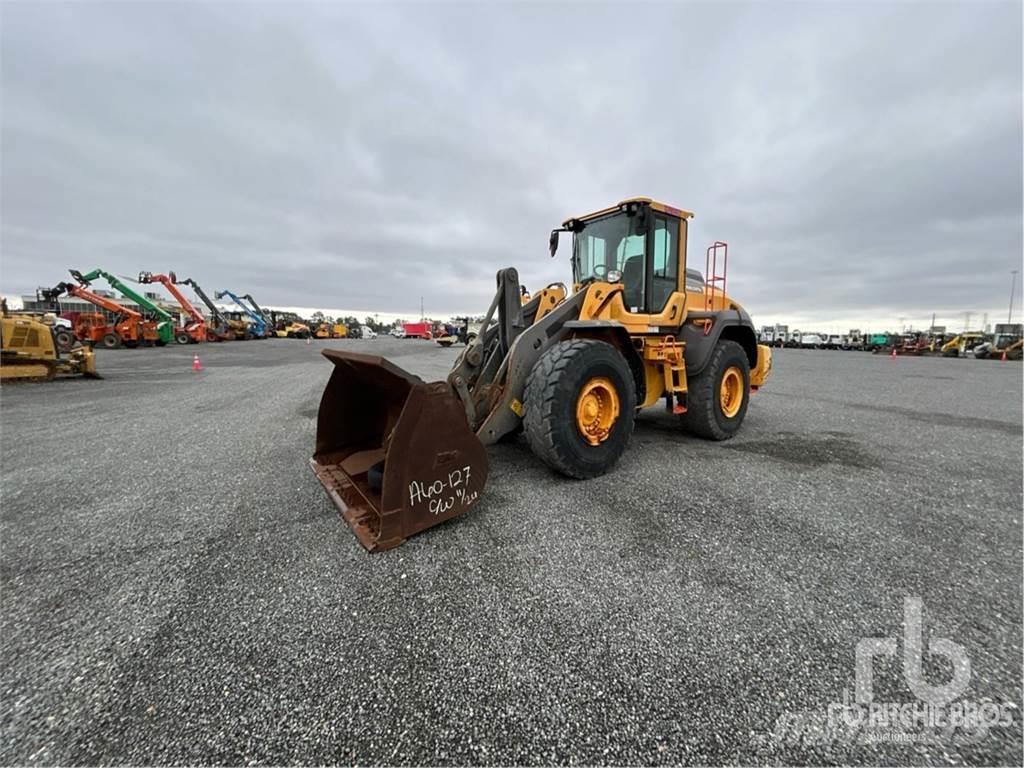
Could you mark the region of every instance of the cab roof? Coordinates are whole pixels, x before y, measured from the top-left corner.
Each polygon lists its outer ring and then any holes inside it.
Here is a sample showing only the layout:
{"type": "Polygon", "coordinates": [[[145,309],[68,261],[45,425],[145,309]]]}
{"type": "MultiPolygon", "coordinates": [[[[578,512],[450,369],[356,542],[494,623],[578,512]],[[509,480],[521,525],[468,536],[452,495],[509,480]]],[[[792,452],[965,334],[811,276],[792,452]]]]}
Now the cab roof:
{"type": "Polygon", "coordinates": [[[659,202],[647,197],[631,197],[623,200],[613,206],[580,216],[566,219],[561,226],[568,228],[573,221],[585,221],[613,213],[625,208],[630,204],[646,204],[653,210],[683,219],[694,218],[694,213],[659,202]]]}

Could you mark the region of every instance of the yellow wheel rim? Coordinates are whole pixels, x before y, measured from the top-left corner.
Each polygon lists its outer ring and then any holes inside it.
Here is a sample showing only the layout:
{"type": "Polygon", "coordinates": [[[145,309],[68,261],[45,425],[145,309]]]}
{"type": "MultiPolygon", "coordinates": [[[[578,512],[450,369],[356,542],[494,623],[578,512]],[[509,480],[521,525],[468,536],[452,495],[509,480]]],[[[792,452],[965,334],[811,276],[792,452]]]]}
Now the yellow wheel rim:
{"type": "Polygon", "coordinates": [[[616,388],[608,378],[596,377],[587,382],[581,391],[577,400],[576,413],[577,428],[584,439],[591,445],[595,446],[606,440],[620,413],[620,403],[616,388]]]}
{"type": "Polygon", "coordinates": [[[728,418],[732,418],[737,415],[743,403],[744,398],[743,375],[738,367],[730,367],[724,372],[720,386],[720,404],[723,414],[728,418]]]}

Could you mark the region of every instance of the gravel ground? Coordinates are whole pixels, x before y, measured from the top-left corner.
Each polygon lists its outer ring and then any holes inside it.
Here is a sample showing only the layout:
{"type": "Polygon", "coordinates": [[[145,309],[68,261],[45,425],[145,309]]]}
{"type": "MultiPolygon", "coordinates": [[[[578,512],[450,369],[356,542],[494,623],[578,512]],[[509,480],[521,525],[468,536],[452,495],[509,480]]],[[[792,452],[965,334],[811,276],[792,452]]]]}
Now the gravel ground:
{"type": "MultiPolygon", "coordinates": [[[[489,488],[473,511],[381,555],[367,556],[339,517],[309,468],[319,396],[331,367],[317,352],[326,345],[379,351],[426,378],[441,378],[457,353],[419,341],[298,342],[284,339],[198,347],[205,371],[189,370],[194,347],[99,352],[103,380],[11,385],[2,392],[2,654],[0,763],[508,763],[661,764],[696,763],[1021,764],[1022,365],[938,358],[893,360],[861,353],[780,350],[770,384],[754,398],[741,436],[716,445],[688,437],[658,408],[640,415],[630,450],[613,474],[588,482],[570,482],[547,471],[520,442],[493,447],[489,488]],[[960,700],[1011,704],[1012,725],[910,743],[868,739],[877,730],[823,734],[812,725],[854,685],[854,650],[861,637],[901,637],[905,596],[923,600],[925,647],[942,637],[961,644],[971,663],[970,683],[960,700]]],[[[876,701],[914,702],[898,659],[874,664],[876,701]]],[[[928,680],[948,680],[952,666],[928,655],[928,680]]]]}

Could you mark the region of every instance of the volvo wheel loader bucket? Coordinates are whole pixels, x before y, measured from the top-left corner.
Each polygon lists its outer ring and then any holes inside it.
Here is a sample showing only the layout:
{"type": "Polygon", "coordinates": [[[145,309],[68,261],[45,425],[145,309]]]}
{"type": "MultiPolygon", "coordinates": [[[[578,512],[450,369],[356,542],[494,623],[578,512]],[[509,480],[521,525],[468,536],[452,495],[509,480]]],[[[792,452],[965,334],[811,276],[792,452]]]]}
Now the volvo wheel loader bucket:
{"type": "Polygon", "coordinates": [[[414,534],[465,512],[477,499],[487,479],[488,465],[486,450],[468,426],[464,408],[446,382],[427,383],[381,357],[327,349],[323,353],[335,366],[320,403],[312,468],[362,545],[371,552],[393,548],[414,534]]]}

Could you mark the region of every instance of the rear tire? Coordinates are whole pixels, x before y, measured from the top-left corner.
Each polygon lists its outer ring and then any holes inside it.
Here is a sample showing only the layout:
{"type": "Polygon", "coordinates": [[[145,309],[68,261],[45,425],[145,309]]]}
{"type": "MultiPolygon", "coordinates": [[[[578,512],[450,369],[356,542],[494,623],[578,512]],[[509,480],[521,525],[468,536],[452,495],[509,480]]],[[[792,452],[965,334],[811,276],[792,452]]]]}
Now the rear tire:
{"type": "Polygon", "coordinates": [[[103,336],[102,343],[103,347],[109,349],[115,349],[121,346],[121,339],[116,333],[108,333],[103,336]]]}
{"type": "Polygon", "coordinates": [[[690,379],[687,400],[687,410],[680,418],[682,426],[692,434],[708,439],[719,441],[733,437],[742,425],[749,402],[750,386],[749,361],[743,348],[735,341],[721,340],[717,344],[706,367],[699,375],[690,379]],[[736,383],[737,373],[742,385],[736,383]],[[734,399],[738,396],[742,399],[738,402],[734,399]]]}
{"type": "Polygon", "coordinates": [[[550,467],[567,476],[580,479],[592,478],[605,474],[617,463],[628,443],[634,425],[636,398],[635,385],[630,367],[617,349],[605,342],[589,338],[558,342],[542,355],[531,370],[524,393],[524,430],[532,451],[550,467]],[[594,425],[617,407],[618,412],[599,436],[593,432],[589,438],[584,433],[580,413],[588,391],[602,395],[591,399],[599,415],[595,417],[594,425]]]}
{"type": "Polygon", "coordinates": [[[175,342],[180,345],[188,345],[191,341],[191,337],[186,331],[180,331],[175,334],[175,342]]]}

